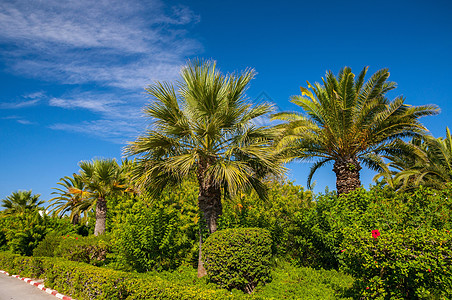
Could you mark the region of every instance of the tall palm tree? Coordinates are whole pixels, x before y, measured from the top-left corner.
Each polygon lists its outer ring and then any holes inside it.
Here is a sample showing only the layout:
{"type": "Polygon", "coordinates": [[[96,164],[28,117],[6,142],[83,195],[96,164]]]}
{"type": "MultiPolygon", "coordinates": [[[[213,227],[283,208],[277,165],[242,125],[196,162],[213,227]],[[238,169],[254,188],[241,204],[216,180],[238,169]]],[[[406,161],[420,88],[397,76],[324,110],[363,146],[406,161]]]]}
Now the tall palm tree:
{"type": "MultiPolygon", "coordinates": [[[[269,147],[271,140],[275,135],[272,129],[256,125],[256,120],[272,111],[272,106],[267,104],[252,105],[246,101],[245,91],[255,75],[254,70],[247,70],[239,74],[230,74],[224,75],[217,70],[215,61],[194,60],[189,62],[181,71],[182,79],[177,88],[168,83],[156,83],[145,89],[154,99],[145,109],[145,113],[152,118],[152,127],[125,148],[125,153],[130,156],[137,155],[137,166],[134,172],[137,182],[151,193],[157,194],[168,184],[175,185],[192,174],[196,176],[199,187],[198,206],[206,222],[208,233],[217,231],[217,220],[222,211],[222,191],[231,197],[241,190],[254,188],[261,197],[266,198],[266,189],[261,180],[267,174],[281,174],[283,169],[269,147]]],[[[204,272],[200,249],[198,276],[203,276],[204,272]]],[[[200,247],[203,241],[200,233],[200,247]]]]}
{"type": "Polygon", "coordinates": [[[32,190],[26,191],[22,191],[18,190],[20,191],[14,192],[8,196],[4,199],[2,199],[2,203],[1,207],[5,208],[4,213],[7,214],[22,214],[29,211],[40,208],[39,206],[45,202],[40,200],[39,201],[40,194],[32,195],[32,190]]]}
{"type": "Polygon", "coordinates": [[[125,177],[121,168],[114,159],[95,159],[92,161],[81,161],[79,165],[81,169],[79,175],[86,186],[91,196],[95,199],[96,207],[96,220],[94,232],[96,236],[104,233],[106,226],[107,202],[107,198],[125,190],[126,187],[125,182],[125,177]]]}
{"type": "Polygon", "coordinates": [[[80,175],[74,174],[72,177],[66,176],[60,179],[60,180],[57,184],[62,187],[55,188],[53,194],[58,195],[50,200],[49,208],[54,207],[50,210],[62,216],[68,212],[70,212],[70,219],[73,225],[79,224],[81,214],[84,214],[84,219],[87,219],[87,212],[92,209],[95,202],[91,196],[90,192],[88,191],[85,183],[80,175]]]}
{"type": "Polygon", "coordinates": [[[391,160],[388,167],[392,169],[388,172],[382,172],[375,177],[384,177],[384,181],[394,188],[404,190],[416,188],[420,185],[431,187],[437,189],[443,188],[446,183],[452,182],[452,138],[449,128],[446,128],[446,134],[445,138],[435,138],[431,136],[426,136],[421,139],[417,138],[413,139],[407,143],[403,143],[402,147],[410,149],[409,155],[392,155],[391,160]]]}
{"type": "Polygon", "coordinates": [[[380,172],[386,168],[381,155],[397,152],[395,140],[400,138],[421,136],[426,133],[426,129],[418,120],[421,116],[435,115],[439,110],[435,105],[413,106],[404,104],[405,99],[400,96],[391,101],[386,98],[386,93],[396,87],[396,83],[388,81],[389,71],[384,69],[378,71],[365,83],[365,78],[368,68],[364,68],[356,78],[349,67],[344,67],[336,77],[331,71],[327,72],[326,77],[322,79],[323,84],[317,83],[312,85],[308,82],[308,89],[301,87],[302,96],[292,96],[292,102],[301,107],[307,114],[285,112],[274,115],[274,119],[282,120],[287,122],[279,126],[283,133],[283,137],[279,142],[279,148],[284,149],[287,159],[310,160],[314,158],[318,158],[312,167],[308,179],[309,187],[313,176],[317,169],[329,163],[333,163],[333,170],[336,174],[336,186],[338,195],[345,194],[361,186],[360,175],[361,163],[372,169],[380,172]]]}

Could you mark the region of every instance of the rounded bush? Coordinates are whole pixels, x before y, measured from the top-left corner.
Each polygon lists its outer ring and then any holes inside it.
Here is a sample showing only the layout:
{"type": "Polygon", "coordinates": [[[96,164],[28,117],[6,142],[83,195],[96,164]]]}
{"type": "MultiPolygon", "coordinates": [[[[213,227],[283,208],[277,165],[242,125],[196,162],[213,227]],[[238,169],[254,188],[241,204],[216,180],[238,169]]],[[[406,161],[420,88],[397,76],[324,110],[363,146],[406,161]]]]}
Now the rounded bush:
{"type": "Polygon", "coordinates": [[[258,284],[270,281],[270,262],[272,250],[271,249],[272,242],[270,233],[267,230],[258,228],[235,228],[217,231],[207,238],[203,246],[203,257],[208,276],[211,281],[221,286],[230,290],[235,288],[246,292],[251,293],[258,284]]]}

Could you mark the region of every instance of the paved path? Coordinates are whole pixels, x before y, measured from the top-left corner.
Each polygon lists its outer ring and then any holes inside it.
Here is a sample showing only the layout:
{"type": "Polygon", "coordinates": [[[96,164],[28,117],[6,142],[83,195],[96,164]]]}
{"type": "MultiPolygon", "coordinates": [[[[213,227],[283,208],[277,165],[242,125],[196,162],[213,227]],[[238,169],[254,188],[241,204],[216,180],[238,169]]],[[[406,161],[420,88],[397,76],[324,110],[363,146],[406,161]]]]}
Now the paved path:
{"type": "Polygon", "coordinates": [[[5,274],[0,273],[0,300],[59,300],[54,296],[49,294],[21,280],[12,277],[5,274]]]}

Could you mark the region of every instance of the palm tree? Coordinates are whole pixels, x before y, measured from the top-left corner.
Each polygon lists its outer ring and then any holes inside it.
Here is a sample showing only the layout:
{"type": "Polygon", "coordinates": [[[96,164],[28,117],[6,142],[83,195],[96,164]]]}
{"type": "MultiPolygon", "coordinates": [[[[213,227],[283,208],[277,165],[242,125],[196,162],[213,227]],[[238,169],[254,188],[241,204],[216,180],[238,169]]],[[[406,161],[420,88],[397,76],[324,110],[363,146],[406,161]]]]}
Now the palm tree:
{"type": "Polygon", "coordinates": [[[79,165],[81,169],[80,174],[81,179],[84,183],[90,194],[95,199],[96,207],[96,220],[94,232],[96,236],[104,233],[106,226],[107,202],[107,198],[125,190],[125,177],[121,168],[114,159],[96,159],[92,161],[81,161],[79,165]]]}
{"type": "MultiPolygon", "coordinates": [[[[229,197],[242,190],[254,189],[262,198],[266,198],[266,189],[261,179],[268,174],[281,174],[283,169],[269,147],[271,140],[275,135],[272,129],[255,125],[256,120],[272,111],[272,106],[267,104],[252,105],[245,100],[245,91],[255,75],[254,70],[247,70],[239,74],[230,74],[224,75],[217,70],[215,61],[194,60],[189,62],[181,71],[181,79],[177,92],[172,84],[158,82],[145,89],[155,100],[146,107],[145,112],[152,120],[152,127],[125,148],[125,153],[130,156],[138,155],[137,166],[134,170],[135,180],[152,194],[157,194],[166,186],[181,183],[184,178],[195,175],[199,186],[198,205],[206,223],[208,232],[213,234],[217,229],[217,220],[222,211],[222,192],[229,197]]],[[[200,232],[200,248],[198,270],[198,276],[203,276],[204,272],[201,254],[202,235],[200,232]]]]}
{"type": "Polygon", "coordinates": [[[8,196],[4,199],[2,199],[2,203],[1,207],[5,208],[4,213],[7,214],[22,214],[29,211],[41,208],[39,206],[45,202],[39,200],[40,194],[32,195],[32,190],[26,191],[22,191],[18,190],[20,191],[14,192],[8,196]]]}
{"type": "Polygon", "coordinates": [[[49,200],[50,202],[49,208],[53,206],[52,210],[61,216],[70,211],[70,219],[73,225],[79,224],[80,220],[80,215],[84,213],[84,219],[87,219],[87,212],[92,209],[95,202],[91,196],[81,176],[74,173],[72,177],[66,176],[60,179],[60,182],[56,183],[62,187],[60,188],[53,188],[56,190],[51,194],[59,195],[49,200]]]}
{"type": "Polygon", "coordinates": [[[327,72],[325,79],[322,78],[323,84],[317,83],[312,85],[308,82],[308,89],[301,87],[302,96],[293,96],[291,100],[305,111],[307,115],[285,112],[277,114],[272,118],[287,121],[278,127],[283,131],[283,136],[278,144],[279,148],[283,149],[288,160],[309,160],[318,157],[310,171],[308,182],[308,187],[316,170],[328,163],[334,162],[333,170],[336,174],[336,186],[338,195],[345,194],[361,186],[360,177],[361,163],[373,170],[382,171],[386,168],[382,158],[384,154],[397,152],[395,140],[406,137],[418,137],[426,134],[426,129],[418,120],[421,116],[435,115],[439,110],[435,105],[413,106],[404,104],[405,99],[400,96],[391,101],[386,98],[386,93],[396,87],[396,83],[388,81],[389,73],[387,69],[378,70],[366,83],[365,78],[368,67],[364,68],[356,78],[349,67],[344,67],[336,77],[331,71],[327,72]]]}
{"type": "Polygon", "coordinates": [[[431,187],[436,189],[440,189],[444,187],[447,182],[452,182],[452,139],[449,128],[446,128],[446,137],[435,138],[431,136],[426,136],[420,139],[416,138],[402,145],[403,148],[410,149],[409,155],[395,156],[390,157],[391,161],[388,167],[393,171],[386,172],[382,172],[375,177],[384,176],[384,182],[396,189],[404,190],[416,188],[421,185],[431,187]]]}

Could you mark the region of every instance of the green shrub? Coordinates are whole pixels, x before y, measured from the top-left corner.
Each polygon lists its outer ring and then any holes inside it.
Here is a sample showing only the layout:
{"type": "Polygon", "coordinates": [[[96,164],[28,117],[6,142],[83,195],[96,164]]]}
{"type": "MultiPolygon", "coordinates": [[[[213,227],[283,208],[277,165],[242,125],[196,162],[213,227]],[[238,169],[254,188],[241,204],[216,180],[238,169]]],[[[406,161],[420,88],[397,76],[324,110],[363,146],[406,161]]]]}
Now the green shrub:
{"type": "Polygon", "coordinates": [[[119,300],[128,299],[161,299],[184,300],[197,299],[201,300],[232,299],[238,299],[242,297],[235,295],[231,295],[228,291],[198,287],[169,281],[152,275],[127,273],[106,268],[101,268],[81,263],[62,260],[61,258],[49,258],[43,257],[37,258],[20,256],[0,251],[0,267],[8,272],[36,278],[46,278],[44,284],[48,287],[55,289],[64,294],[69,295],[80,300],[97,299],[115,299],[119,300]]]}
{"type": "Polygon", "coordinates": [[[52,257],[54,256],[54,252],[59,246],[62,240],[62,238],[61,234],[54,232],[49,232],[45,237],[37,246],[33,251],[33,256],[52,257]]]}
{"type": "Polygon", "coordinates": [[[232,289],[238,289],[246,292],[251,293],[258,284],[270,281],[270,270],[271,248],[272,243],[270,234],[266,229],[252,228],[236,228],[217,231],[208,237],[203,245],[203,258],[209,279],[223,288],[232,289]]]}
{"type": "Polygon", "coordinates": [[[356,297],[391,299],[444,299],[452,296],[452,240],[448,231],[444,230],[411,228],[403,231],[387,230],[381,230],[381,236],[372,235],[371,231],[364,232],[357,228],[351,230],[342,244],[343,250],[341,257],[343,269],[357,278],[355,285],[356,297]]]}
{"type": "Polygon", "coordinates": [[[45,215],[41,216],[37,210],[33,211],[27,211],[26,213],[9,216],[5,216],[7,226],[5,235],[9,249],[14,253],[30,256],[32,255],[34,249],[45,236],[47,231],[46,224],[48,219],[45,215]]]}
{"type": "Polygon", "coordinates": [[[134,270],[140,272],[144,272],[152,270],[168,270],[177,268],[184,262],[188,261],[191,262],[193,254],[193,249],[196,244],[197,237],[196,233],[198,228],[197,221],[198,216],[196,207],[191,208],[190,203],[179,203],[184,206],[180,207],[178,203],[170,203],[164,204],[167,200],[163,199],[162,202],[156,202],[151,205],[147,205],[144,201],[133,202],[131,207],[127,207],[120,213],[116,215],[114,223],[119,225],[113,227],[112,232],[114,239],[114,250],[117,260],[114,267],[123,270],[134,270]]]}
{"type": "Polygon", "coordinates": [[[20,276],[37,278],[43,274],[43,264],[41,259],[33,257],[22,256],[18,254],[14,254],[7,252],[0,252],[0,269],[7,271],[11,274],[20,274],[20,276]]]}
{"type": "Polygon", "coordinates": [[[356,278],[354,292],[356,297],[383,298],[421,298],[450,296],[451,283],[447,279],[450,274],[447,268],[440,272],[432,270],[440,269],[442,264],[449,266],[452,247],[448,238],[444,234],[445,230],[450,230],[452,214],[451,188],[449,186],[440,192],[421,187],[412,192],[402,193],[395,193],[389,190],[376,187],[368,191],[361,189],[337,199],[333,194],[319,197],[313,217],[299,215],[301,232],[299,240],[305,242],[303,251],[313,249],[321,264],[326,265],[328,259],[356,278]],[[382,235],[375,240],[370,233],[377,228],[382,235]]]}
{"type": "MultiPolygon", "coordinates": [[[[9,215],[0,214],[0,249],[7,250],[24,255],[31,255],[35,249],[45,238],[48,234],[61,235],[71,234],[83,228],[83,226],[75,226],[70,223],[68,218],[60,218],[55,216],[41,215],[43,213],[36,210],[27,210],[27,212],[9,215]]],[[[38,255],[52,255],[51,250],[53,244],[45,246],[41,245],[42,249],[37,251],[43,251],[48,254],[42,253],[38,255]],[[43,250],[47,247],[47,251],[43,250]]]]}
{"type": "Polygon", "coordinates": [[[307,210],[294,212],[291,225],[287,229],[289,233],[291,249],[289,257],[294,264],[298,266],[307,266],[316,268],[337,269],[339,265],[337,255],[343,235],[332,211],[337,201],[334,193],[328,193],[327,194],[318,196],[314,206],[307,210]]]}
{"type": "Polygon", "coordinates": [[[62,257],[68,260],[73,261],[82,262],[97,266],[108,264],[107,256],[111,251],[111,243],[108,235],[82,237],[68,234],[68,235],[59,237],[60,241],[59,245],[54,252],[54,256],[58,257],[62,257]]]}
{"type": "Polygon", "coordinates": [[[452,230],[452,189],[450,185],[440,192],[421,187],[412,192],[396,193],[390,190],[376,186],[369,190],[359,189],[338,199],[334,192],[316,196],[315,206],[307,210],[294,213],[293,222],[288,228],[292,246],[293,253],[290,257],[296,265],[309,266],[318,268],[337,269],[340,265],[339,255],[342,248],[341,243],[349,233],[357,230],[369,233],[372,229],[389,230],[402,232],[411,228],[443,230],[442,229],[452,230]]]}
{"type": "Polygon", "coordinates": [[[305,299],[303,300],[319,299],[323,300],[330,299],[348,299],[347,293],[353,284],[353,277],[335,270],[317,270],[307,267],[296,267],[286,262],[281,262],[272,272],[272,281],[264,286],[258,287],[255,292],[262,297],[268,299],[305,299]]]}
{"type": "Polygon", "coordinates": [[[270,232],[272,240],[272,251],[273,255],[284,257],[298,255],[297,249],[293,242],[292,230],[294,214],[298,212],[303,214],[316,204],[312,200],[312,192],[306,191],[300,186],[288,181],[270,181],[268,184],[268,200],[262,201],[254,191],[250,193],[242,193],[237,197],[223,203],[223,213],[219,219],[219,230],[229,228],[250,227],[267,229],[270,232]]]}

